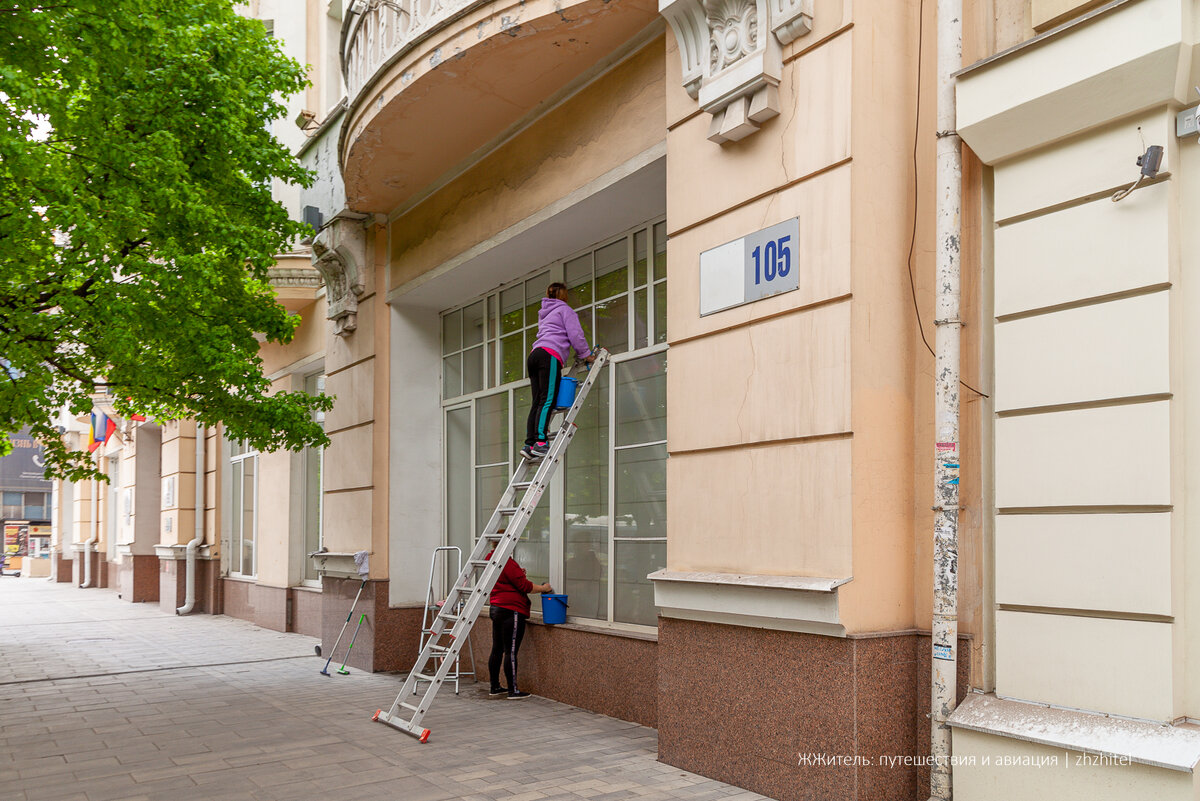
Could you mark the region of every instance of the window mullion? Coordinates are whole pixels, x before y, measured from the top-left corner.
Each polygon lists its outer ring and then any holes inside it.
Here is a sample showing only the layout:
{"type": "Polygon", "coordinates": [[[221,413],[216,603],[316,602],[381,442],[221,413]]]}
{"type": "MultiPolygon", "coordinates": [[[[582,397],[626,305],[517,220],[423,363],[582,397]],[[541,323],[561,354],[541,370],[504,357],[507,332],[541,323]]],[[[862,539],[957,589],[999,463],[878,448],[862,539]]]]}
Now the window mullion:
{"type": "Polygon", "coordinates": [[[616,411],[617,377],[615,369],[610,365],[603,368],[609,370],[608,389],[609,393],[608,412],[608,468],[607,472],[608,482],[607,498],[608,502],[607,518],[608,550],[608,574],[607,588],[608,592],[607,617],[608,622],[615,622],[615,583],[616,573],[615,566],[617,557],[614,538],[615,534],[616,478],[615,450],[616,436],[616,411]]]}

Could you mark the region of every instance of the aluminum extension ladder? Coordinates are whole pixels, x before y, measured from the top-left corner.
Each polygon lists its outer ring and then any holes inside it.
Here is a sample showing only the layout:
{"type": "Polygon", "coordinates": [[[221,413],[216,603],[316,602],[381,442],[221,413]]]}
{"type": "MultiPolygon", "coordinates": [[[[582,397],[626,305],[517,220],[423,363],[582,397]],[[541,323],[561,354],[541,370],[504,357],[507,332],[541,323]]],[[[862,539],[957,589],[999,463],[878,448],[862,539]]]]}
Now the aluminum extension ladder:
{"type": "Polygon", "coordinates": [[[578,388],[573,405],[567,409],[544,457],[534,463],[522,458],[461,572],[451,588],[440,612],[436,615],[428,638],[389,711],[377,710],[372,719],[389,725],[416,738],[422,743],[427,742],[431,730],[422,726],[422,721],[457,658],[506,563],[523,533],[552,477],[560,465],[577,429],[574,421],[592,387],[609,357],[608,351],[600,347],[586,378],[578,388]],[[432,674],[423,673],[432,660],[436,666],[432,674]],[[409,703],[407,699],[420,694],[420,701],[409,703]]]}
{"type": "MultiPolygon", "coordinates": [[[[423,650],[434,634],[433,625],[436,614],[446,607],[446,603],[438,600],[436,590],[438,578],[438,557],[440,553],[443,557],[442,570],[443,577],[452,554],[457,557],[455,563],[455,573],[461,581],[462,573],[462,550],[457,546],[440,546],[435,548],[431,557],[430,573],[422,622],[420,646],[423,650]]],[[[476,673],[476,665],[473,648],[468,641],[471,670],[467,673],[461,670],[459,657],[453,658],[453,667],[446,675],[446,680],[453,682],[455,694],[459,694],[461,677],[470,676],[474,681],[476,673]]],[[[460,595],[455,611],[460,612],[464,602],[460,595]]],[[[436,663],[445,656],[435,652],[432,658],[436,663]]]]}

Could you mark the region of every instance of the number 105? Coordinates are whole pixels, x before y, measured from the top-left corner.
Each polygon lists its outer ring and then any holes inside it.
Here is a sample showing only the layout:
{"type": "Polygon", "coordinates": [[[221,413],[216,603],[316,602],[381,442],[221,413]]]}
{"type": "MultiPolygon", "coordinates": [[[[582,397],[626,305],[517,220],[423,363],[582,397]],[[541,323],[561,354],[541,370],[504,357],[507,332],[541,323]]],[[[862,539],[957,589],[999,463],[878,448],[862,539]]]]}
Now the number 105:
{"type": "Polygon", "coordinates": [[[790,272],[791,264],[791,249],[789,243],[792,235],[786,235],[776,240],[768,241],[765,246],[756,246],[752,252],[754,263],[756,285],[764,281],[769,282],[778,277],[783,278],[790,272]]]}

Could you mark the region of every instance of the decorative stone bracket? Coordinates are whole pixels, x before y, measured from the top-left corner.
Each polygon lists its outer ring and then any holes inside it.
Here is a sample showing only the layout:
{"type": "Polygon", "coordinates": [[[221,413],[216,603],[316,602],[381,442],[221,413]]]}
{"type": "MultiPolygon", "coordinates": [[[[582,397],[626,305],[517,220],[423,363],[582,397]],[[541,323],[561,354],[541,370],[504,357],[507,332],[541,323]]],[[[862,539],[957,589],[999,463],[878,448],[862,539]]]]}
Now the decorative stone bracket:
{"type": "Polygon", "coordinates": [[[369,216],[343,210],[333,217],[312,243],[313,265],[321,275],[326,285],[327,318],[333,322],[335,336],[348,337],[357,328],[357,304],[365,289],[363,271],[366,265],[366,234],[363,223],[369,216]]]}
{"type": "Polygon", "coordinates": [[[762,123],[780,113],[778,88],[782,73],[782,47],[811,30],[813,0],[659,0],[659,9],[674,31],[682,63],[683,86],[690,96],[698,100],[703,110],[714,115],[707,138],[718,144],[740,140],[758,130],[762,123]],[[769,28],[772,34],[760,35],[763,28],[769,28]]]}

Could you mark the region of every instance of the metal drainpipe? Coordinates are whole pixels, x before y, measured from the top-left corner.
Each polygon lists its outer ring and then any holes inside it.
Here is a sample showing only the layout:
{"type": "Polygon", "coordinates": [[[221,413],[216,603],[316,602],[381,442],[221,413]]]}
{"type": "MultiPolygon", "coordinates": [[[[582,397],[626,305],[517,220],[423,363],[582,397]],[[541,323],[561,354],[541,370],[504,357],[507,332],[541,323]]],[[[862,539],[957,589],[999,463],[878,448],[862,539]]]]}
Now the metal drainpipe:
{"type": "Polygon", "coordinates": [[[84,542],[84,547],[82,553],[84,561],[84,577],[80,588],[90,588],[92,584],[91,554],[98,539],[99,532],[98,511],[98,505],[99,479],[92,479],[91,516],[92,536],[84,542]]]}
{"type": "Polygon", "coordinates": [[[203,425],[197,424],[196,430],[195,493],[195,537],[187,544],[185,578],[185,600],[184,605],[176,609],[177,615],[186,615],[192,612],[195,605],[195,570],[197,551],[204,538],[205,482],[205,434],[203,425]]]}
{"type": "Polygon", "coordinates": [[[933,761],[930,780],[931,800],[948,801],[952,798],[951,733],[947,720],[956,702],[957,630],[957,546],[959,453],[960,295],[961,143],[956,131],[955,72],[962,67],[962,0],[937,0],[938,45],[936,212],[936,302],[935,428],[934,585],[932,636],[931,754],[933,761]]]}

